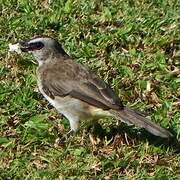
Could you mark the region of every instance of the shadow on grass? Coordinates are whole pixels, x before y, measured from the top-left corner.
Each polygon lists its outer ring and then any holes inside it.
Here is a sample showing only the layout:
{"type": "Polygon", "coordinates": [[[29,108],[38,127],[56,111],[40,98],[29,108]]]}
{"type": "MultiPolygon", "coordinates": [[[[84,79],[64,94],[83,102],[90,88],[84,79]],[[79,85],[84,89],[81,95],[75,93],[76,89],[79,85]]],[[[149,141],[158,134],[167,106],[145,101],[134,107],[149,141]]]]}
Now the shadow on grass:
{"type": "Polygon", "coordinates": [[[126,135],[131,142],[131,140],[135,142],[141,141],[145,142],[148,141],[150,145],[151,144],[157,147],[167,148],[171,148],[173,149],[175,153],[180,153],[180,141],[179,141],[175,138],[176,136],[175,132],[170,132],[175,136],[171,138],[170,139],[158,137],[151,134],[145,130],[143,129],[140,130],[132,128],[123,123],[122,123],[118,126],[114,126],[114,125],[110,127],[110,131],[107,132],[107,130],[102,128],[102,126],[98,123],[94,125],[93,129],[93,133],[94,135],[100,137],[98,138],[104,139],[106,136],[108,140],[109,139],[114,139],[116,135],[120,135],[124,136],[126,133],[126,135]]]}

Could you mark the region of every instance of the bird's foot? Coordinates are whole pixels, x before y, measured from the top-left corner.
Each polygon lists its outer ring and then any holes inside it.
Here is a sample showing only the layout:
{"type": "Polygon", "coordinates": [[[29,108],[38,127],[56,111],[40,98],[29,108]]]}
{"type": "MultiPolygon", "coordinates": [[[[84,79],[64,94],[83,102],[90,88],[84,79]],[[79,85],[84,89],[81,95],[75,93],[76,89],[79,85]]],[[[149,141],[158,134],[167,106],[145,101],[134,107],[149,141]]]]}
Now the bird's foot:
{"type": "Polygon", "coordinates": [[[65,141],[67,141],[74,133],[73,129],[72,131],[71,129],[69,132],[65,134],[61,137],[56,139],[55,142],[54,146],[56,147],[59,146],[63,145],[65,141]]]}

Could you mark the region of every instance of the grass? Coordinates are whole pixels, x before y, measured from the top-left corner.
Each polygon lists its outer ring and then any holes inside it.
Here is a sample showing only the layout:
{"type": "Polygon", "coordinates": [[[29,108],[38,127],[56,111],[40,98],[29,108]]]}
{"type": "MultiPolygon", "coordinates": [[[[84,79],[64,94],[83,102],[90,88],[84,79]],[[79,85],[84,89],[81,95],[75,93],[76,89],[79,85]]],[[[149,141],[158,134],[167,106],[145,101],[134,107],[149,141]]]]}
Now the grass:
{"type": "Polygon", "coordinates": [[[36,65],[31,55],[8,54],[8,44],[23,39],[42,34],[54,37],[62,43],[66,51],[79,62],[84,64],[95,71],[106,81],[110,84],[128,106],[139,109],[151,114],[151,119],[174,132],[175,138],[180,140],[180,115],[179,106],[180,86],[179,59],[180,55],[179,46],[180,39],[179,16],[179,8],[180,4],[178,0],[129,1],[113,0],[106,1],[64,0],[60,1],[56,0],[52,1],[0,0],[1,13],[0,20],[0,97],[0,179],[119,179],[180,179],[180,156],[173,147],[161,139],[153,137],[144,131],[122,125],[117,126],[113,120],[105,119],[100,120],[101,132],[98,136],[89,132],[84,137],[82,130],[61,146],[54,146],[55,139],[69,130],[68,121],[51,108],[37,91],[35,71],[36,65]]]}

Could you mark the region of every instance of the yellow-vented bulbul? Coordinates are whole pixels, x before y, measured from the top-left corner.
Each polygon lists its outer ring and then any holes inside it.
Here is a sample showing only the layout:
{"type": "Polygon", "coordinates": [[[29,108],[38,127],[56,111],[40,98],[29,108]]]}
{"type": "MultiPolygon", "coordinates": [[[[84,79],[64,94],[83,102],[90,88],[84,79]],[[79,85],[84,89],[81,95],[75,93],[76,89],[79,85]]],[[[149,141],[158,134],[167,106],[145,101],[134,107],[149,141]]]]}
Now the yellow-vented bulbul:
{"type": "Polygon", "coordinates": [[[70,124],[71,130],[75,131],[78,129],[80,121],[86,121],[89,119],[96,120],[102,117],[106,116],[110,116],[122,121],[128,124],[132,124],[139,127],[144,128],[148,131],[153,134],[164,138],[168,138],[172,136],[170,132],[156,124],[146,118],[138,111],[129,108],[124,106],[123,105],[120,99],[110,87],[101,79],[96,75],[82,65],[78,63],[67,54],[59,43],[53,39],[49,37],[45,37],[36,37],[26,41],[19,41],[20,49],[24,52],[31,52],[37,60],[39,65],[37,69],[38,85],[40,91],[47,100],[61,113],[69,120],[70,124]]]}

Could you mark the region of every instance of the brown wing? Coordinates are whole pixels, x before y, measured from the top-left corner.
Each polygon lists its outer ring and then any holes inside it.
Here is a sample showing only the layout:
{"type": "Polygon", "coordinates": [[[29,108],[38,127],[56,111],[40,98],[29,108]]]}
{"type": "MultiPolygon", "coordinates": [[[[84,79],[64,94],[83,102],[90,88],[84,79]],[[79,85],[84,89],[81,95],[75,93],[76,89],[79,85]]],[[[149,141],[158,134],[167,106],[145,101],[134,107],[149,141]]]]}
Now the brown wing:
{"type": "Polygon", "coordinates": [[[41,70],[40,74],[42,75],[43,73],[43,79],[41,75],[41,77],[43,89],[47,94],[48,95],[52,97],[59,96],[63,97],[68,95],[77,99],[79,99],[83,101],[96,107],[101,108],[105,110],[112,109],[120,109],[124,108],[118,96],[116,96],[112,89],[103,81],[99,78],[80,65],[71,60],[66,60],[68,61],[59,62],[54,66],[41,70]]]}

